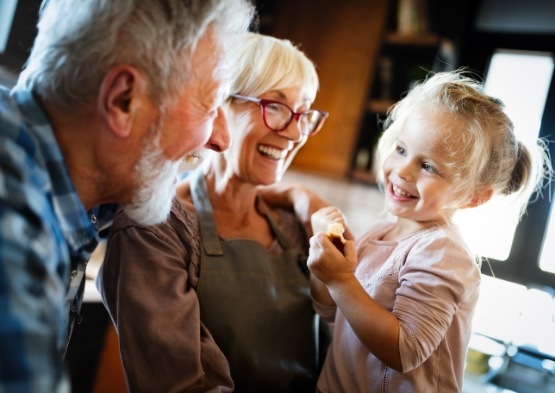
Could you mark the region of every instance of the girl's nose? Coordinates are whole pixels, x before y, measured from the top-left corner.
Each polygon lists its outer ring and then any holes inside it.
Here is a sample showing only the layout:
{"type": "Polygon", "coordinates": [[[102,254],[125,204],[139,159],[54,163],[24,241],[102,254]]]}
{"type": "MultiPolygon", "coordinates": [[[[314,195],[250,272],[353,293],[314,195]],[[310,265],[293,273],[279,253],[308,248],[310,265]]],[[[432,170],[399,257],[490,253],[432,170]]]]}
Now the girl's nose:
{"type": "Polygon", "coordinates": [[[414,177],[413,176],[411,170],[411,168],[409,164],[404,164],[406,165],[400,165],[397,169],[397,173],[399,177],[405,181],[410,182],[412,181],[414,177]]]}

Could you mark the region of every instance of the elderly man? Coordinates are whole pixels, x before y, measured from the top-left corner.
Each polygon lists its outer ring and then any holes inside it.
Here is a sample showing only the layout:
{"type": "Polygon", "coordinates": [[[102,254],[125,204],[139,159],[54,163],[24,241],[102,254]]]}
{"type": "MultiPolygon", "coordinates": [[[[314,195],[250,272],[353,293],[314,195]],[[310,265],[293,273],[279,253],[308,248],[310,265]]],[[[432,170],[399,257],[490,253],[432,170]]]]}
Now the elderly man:
{"type": "Polygon", "coordinates": [[[162,222],[170,211],[178,162],[203,147],[222,152],[230,145],[227,126],[219,108],[228,91],[223,43],[227,36],[248,30],[254,10],[246,0],[125,0],[101,1],[47,0],[41,7],[37,36],[27,63],[12,91],[0,88],[0,391],[21,392],[56,392],[69,390],[62,368],[63,356],[73,321],[78,317],[82,298],[85,266],[110,213],[109,204],[122,204],[129,216],[146,225],[162,222]]]}

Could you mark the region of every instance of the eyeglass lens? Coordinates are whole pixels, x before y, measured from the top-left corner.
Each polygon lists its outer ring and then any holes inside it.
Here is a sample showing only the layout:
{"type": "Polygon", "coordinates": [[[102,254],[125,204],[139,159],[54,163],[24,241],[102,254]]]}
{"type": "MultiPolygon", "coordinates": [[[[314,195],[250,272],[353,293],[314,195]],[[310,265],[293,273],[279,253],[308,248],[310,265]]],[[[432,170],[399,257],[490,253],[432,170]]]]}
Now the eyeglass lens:
{"type": "MultiPolygon", "coordinates": [[[[285,129],[293,119],[294,114],[286,105],[276,102],[272,102],[270,103],[266,103],[264,112],[266,123],[269,127],[277,131],[285,129]]],[[[298,116],[298,124],[300,129],[303,134],[309,134],[313,132],[320,122],[321,116],[320,112],[313,110],[307,110],[298,116]]]]}

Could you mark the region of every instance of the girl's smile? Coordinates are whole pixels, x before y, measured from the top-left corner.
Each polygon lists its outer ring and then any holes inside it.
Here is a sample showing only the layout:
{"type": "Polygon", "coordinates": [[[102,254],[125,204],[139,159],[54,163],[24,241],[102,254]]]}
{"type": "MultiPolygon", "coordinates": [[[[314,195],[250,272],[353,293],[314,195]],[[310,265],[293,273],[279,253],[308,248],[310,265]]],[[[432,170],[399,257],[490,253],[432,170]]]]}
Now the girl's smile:
{"type": "Polygon", "coordinates": [[[390,183],[389,192],[392,197],[401,202],[403,201],[407,201],[417,199],[418,197],[413,195],[392,183],[390,183]]]}

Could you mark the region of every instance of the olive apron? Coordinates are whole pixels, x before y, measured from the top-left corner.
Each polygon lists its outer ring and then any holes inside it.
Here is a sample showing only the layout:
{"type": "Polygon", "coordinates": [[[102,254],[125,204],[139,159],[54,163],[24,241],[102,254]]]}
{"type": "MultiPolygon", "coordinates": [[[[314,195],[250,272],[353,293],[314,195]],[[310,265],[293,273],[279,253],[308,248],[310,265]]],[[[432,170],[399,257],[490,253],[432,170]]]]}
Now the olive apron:
{"type": "Polygon", "coordinates": [[[200,315],[201,319],[228,360],[236,392],[313,392],[318,368],[317,338],[318,334],[318,322],[311,304],[306,266],[306,256],[299,250],[292,248],[277,226],[260,198],[266,218],[284,251],[273,256],[257,241],[242,239],[222,240],[217,233],[212,209],[203,173],[198,169],[191,173],[191,191],[201,230],[201,271],[197,289],[200,305],[200,315]]]}

